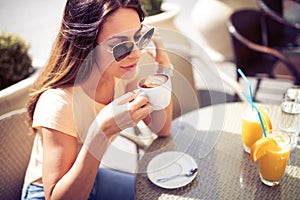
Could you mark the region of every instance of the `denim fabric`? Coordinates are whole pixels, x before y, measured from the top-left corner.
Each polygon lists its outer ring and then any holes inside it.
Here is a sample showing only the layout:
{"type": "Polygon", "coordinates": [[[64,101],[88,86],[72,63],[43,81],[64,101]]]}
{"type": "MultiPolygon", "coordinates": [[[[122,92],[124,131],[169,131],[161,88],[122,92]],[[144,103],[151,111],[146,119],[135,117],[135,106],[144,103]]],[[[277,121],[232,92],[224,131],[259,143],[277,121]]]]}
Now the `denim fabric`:
{"type": "Polygon", "coordinates": [[[98,172],[95,182],[96,191],[96,195],[94,199],[92,200],[121,200],[119,199],[126,200],[134,200],[134,182],[135,178],[134,175],[118,171],[108,169],[104,168],[101,168],[98,172]]]}
{"type": "Polygon", "coordinates": [[[44,190],[42,186],[40,186],[29,184],[31,185],[25,185],[23,188],[22,195],[21,199],[24,200],[45,200],[44,190]]]}
{"type": "MultiPolygon", "coordinates": [[[[113,170],[102,168],[98,170],[98,171],[93,187],[89,196],[88,200],[120,200],[118,199],[127,200],[134,200],[134,175],[113,170]]],[[[42,186],[38,186],[30,184],[31,185],[24,185],[22,193],[22,200],[45,200],[44,190],[42,186]]]]}

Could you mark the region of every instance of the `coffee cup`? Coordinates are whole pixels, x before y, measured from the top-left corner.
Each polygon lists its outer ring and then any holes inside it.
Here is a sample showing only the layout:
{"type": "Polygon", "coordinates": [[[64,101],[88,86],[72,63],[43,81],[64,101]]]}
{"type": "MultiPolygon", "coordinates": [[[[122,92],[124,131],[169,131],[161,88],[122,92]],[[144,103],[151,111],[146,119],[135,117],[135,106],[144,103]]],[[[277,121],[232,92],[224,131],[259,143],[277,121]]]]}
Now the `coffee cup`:
{"type": "Polygon", "coordinates": [[[172,87],[171,82],[169,75],[157,73],[158,74],[153,74],[143,78],[139,81],[137,87],[145,94],[148,99],[150,104],[153,106],[153,110],[161,110],[165,108],[170,104],[172,87]]]}

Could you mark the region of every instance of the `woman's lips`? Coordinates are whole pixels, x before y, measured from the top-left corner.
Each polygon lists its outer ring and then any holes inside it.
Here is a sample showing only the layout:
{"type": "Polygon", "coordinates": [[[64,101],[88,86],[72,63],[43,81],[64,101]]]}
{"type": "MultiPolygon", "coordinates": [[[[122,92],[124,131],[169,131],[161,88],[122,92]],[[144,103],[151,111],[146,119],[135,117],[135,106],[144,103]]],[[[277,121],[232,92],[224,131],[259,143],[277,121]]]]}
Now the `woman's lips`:
{"type": "Polygon", "coordinates": [[[125,70],[130,71],[134,70],[136,68],[136,64],[132,64],[134,65],[126,66],[121,66],[121,68],[125,70]]]}

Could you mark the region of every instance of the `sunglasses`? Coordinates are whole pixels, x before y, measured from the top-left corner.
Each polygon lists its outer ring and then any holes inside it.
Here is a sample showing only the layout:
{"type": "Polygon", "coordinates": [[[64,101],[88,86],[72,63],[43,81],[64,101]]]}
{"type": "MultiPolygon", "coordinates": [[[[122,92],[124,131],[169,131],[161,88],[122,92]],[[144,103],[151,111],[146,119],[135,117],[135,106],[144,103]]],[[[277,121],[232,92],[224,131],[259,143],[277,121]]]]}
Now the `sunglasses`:
{"type": "Polygon", "coordinates": [[[116,35],[109,38],[102,42],[101,44],[97,43],[100,46],[104,48],[108,52],[113,54],[115,60],[119,62],[120,61],[126,58],[134,49],[135,45],[141,50],[143,50],[149,44],[154,33],[155,30],[152,26],[151,28],[145,25],[142,25],[141,28],[134,33],[134,41],[130,41],[128,36],[124,35],[116,35]]]}

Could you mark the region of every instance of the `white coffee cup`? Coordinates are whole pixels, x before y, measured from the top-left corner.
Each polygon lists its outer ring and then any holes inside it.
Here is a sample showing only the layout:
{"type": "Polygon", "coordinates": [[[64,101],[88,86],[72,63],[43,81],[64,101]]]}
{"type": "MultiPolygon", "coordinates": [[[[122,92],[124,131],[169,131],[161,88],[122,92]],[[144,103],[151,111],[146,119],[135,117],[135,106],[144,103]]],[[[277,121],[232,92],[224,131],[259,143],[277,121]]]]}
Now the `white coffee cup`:
{"type": "Polygon", "coordinates": [[[144,93],[149,100],[149,103],[153,106],[153,110],[160,110],[165,108],[170,104],[172,87],[170,76],[166,74],[162,74],[158,73],[156,74],[150,75],[141,79],[138,83],[137,87],[144,93]]]}

